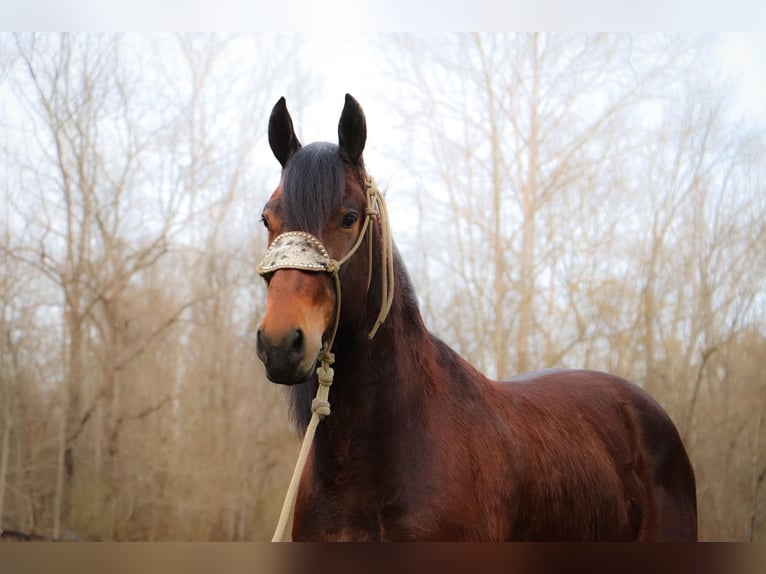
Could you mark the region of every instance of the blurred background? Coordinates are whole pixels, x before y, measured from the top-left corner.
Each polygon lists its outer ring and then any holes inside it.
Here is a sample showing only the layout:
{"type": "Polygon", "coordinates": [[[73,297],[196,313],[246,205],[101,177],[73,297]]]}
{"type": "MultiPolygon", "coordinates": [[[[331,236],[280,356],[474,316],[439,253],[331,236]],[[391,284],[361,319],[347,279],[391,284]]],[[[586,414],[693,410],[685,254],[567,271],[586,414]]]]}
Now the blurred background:
{"type": "Polygon", "coordinates": [[[366,164],[386,193],[396,242],[414,280],[427,326],[492,378],[506,378],[525,370],[559,366],[608,370],[643,385],[670,412],[688,448],[697,474],[701,539],[758,541],[766,538],[766,100],[765,37],[760,35],[676,35],[456,34],[400,35],[16,34],[0,33],[0,528],[81,540],[267,540],[272,532],[298,448],[281,389],[268,383],[254,351],[254,332],[264,310],[265,289],[254,268],[266,250],[259,212],[280,177],[265,137],[269,111],[284,94],[301,140],[334,140],[345,92],[353,93],[367,112],[366,164]]]}

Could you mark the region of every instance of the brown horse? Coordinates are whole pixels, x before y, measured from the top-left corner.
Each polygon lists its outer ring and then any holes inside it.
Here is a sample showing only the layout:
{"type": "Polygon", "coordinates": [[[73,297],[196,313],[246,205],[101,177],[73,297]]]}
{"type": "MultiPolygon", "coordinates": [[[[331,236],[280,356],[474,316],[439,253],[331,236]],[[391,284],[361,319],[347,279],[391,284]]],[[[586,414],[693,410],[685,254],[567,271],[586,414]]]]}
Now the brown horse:
{"type": "Polygon", "coordinates": [[[505,382],[490,381],[425,328],[410,279],[395,247],[385,259],[388,232],[380,205],[369,202],[371,187],[362,159],[367,127],[361,106],[347,94],[339,125],[339,145],[320,142],[301,147],[283,98],[274,106],[269,123],[269,143],[283,167],[281,181],[262,212],[271,247],[260,269],[268,284],[268,307],[258,331],[257,351],[272,382],[290,385],[291,410],[299,428],[306,429],[318,383],[314,368],[328,341],[336,358],[331,400],[332,412],[318,428],[298,490],[292,534],[295,540],[572,540],[697,540],[696,488],[693,470],[676,428],[658,403],[636,385],[611,374],[580,370],[548,370],[524,374],[505,382]],[[335,261],[319,270],[312,267],[316,258],[335,261]]]}

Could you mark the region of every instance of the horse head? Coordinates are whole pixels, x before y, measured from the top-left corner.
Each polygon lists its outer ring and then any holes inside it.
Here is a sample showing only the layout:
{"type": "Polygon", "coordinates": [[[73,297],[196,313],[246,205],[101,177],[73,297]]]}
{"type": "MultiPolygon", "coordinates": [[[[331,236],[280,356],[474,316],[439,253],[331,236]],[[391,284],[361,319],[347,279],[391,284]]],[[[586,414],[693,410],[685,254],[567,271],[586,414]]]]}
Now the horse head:
{"type": "Polygon", "coordinates": [[[271,113],[268,132],[271,149],[282,166],[281,180],[263,209],[262,220],[269,233],[269,250],[258,268],[268,285],[267,308],[257,333],[257,351],[272,382],[290,385],[306,382],[312,374],[320,353],[327,343],[331,346],[337,324],[361,321],[367,291],[369,256],[366,249],[355,251],[365,239],[365,230],[374,228],[369,219],[377,217],[377,203],[370,201],[370,188],[362,156],[366,138],[366,121],[361,107],[353,97],[347,94],[338,129],[338,144],[318,142],[302,146],[296,134],[283,97],[278,101],[271,113]],[[342,307],[339,299],[341,291],[344,297],[342,307]]]}

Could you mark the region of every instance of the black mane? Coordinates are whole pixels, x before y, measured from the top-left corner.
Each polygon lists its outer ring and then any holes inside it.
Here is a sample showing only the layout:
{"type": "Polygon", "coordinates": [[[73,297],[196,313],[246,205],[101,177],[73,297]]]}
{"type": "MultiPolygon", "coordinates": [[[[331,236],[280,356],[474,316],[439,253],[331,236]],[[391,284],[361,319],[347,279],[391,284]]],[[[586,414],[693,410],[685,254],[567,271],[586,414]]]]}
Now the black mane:
{"type": "Polygon", "coordinates": [[[282,185],[282,199],[285,210],[285,223],[289,229],[306,231],[317,236],[329,218],[340,206],[344,192],[345,178],[344,165],[337,145],[326,142],[314,142],[303,147],[293,154],[285,166],[282,185]]]}

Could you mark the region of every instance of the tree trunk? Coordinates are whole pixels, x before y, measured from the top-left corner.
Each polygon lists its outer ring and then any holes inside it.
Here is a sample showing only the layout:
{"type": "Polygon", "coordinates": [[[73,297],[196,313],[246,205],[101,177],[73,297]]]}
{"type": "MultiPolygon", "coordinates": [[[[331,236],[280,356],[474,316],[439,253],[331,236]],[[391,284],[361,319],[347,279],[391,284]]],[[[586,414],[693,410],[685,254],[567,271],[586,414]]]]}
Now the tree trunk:
{"type": "Polygon", "coordinates": [[[10,442],[10,438],[12,426],[11,400],[10,396],[5,396],[5,408],[1,451],[0,458],[0,531],[2,531],[3,527],[5,492],[9,456],[10,442]]]}

